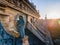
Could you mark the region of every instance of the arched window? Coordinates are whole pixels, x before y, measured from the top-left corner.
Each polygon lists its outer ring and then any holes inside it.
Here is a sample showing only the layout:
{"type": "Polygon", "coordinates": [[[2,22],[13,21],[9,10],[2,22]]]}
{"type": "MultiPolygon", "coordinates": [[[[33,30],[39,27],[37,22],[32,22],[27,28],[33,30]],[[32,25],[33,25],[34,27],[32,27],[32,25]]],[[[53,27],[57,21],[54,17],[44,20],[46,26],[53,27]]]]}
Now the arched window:
{"type": "Polygon", "coordinates": [[[30,21],[31,21],[32,24],[33,19],[32,21],[32,17],[30,21]]]}

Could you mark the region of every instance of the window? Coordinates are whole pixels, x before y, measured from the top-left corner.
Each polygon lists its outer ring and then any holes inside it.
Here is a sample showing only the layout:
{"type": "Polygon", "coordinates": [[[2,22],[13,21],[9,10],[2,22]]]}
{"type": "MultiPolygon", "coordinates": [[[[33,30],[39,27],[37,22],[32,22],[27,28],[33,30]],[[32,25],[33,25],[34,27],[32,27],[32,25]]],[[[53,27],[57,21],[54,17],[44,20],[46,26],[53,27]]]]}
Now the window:
{"type": "Polygon", "coordinates": [[[31,24],[33,20],[31,18],[30,22],[31,20],[31,24]]]}

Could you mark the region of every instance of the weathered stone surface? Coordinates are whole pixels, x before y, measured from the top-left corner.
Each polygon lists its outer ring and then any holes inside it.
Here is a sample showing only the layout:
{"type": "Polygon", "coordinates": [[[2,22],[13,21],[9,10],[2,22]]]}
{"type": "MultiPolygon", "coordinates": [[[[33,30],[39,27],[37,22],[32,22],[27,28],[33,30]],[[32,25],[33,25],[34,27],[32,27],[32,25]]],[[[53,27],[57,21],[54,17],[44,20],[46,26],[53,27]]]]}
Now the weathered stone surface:
{"type": "Polygon", "coordinates": [[[26,36],[21,40],[23,41],[23,45],[29,45],[28,38],[28,36],[26,36]]]}

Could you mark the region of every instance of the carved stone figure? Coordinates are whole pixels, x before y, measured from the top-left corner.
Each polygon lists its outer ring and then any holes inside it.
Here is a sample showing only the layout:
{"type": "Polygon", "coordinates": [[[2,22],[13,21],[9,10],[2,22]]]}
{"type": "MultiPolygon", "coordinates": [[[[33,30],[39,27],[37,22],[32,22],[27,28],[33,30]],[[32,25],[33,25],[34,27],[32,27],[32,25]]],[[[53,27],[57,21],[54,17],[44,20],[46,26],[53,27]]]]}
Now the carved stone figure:
{"type": "Polygon", "coordinates": [[[17,21],[17,29],[20,34],[20,37],[23,38],[24,38],[25,33],[24,28],[24,21],[22,16],[19,16],[19,19],[17,21]]]}

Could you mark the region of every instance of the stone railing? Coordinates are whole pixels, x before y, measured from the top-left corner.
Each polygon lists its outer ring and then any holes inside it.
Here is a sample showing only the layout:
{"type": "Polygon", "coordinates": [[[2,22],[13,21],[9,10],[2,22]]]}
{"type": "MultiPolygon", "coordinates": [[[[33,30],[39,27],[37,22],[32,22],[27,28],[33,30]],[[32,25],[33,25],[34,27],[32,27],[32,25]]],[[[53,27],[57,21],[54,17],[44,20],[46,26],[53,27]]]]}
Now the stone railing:
{"type": "Polygon", "coordinates": [[[27,27],[36,37],[38,37],[41,41],[45,42],[45,38],[44,37],[38,30],[33,24],[29,23],[28,22],[27,27]]]}

